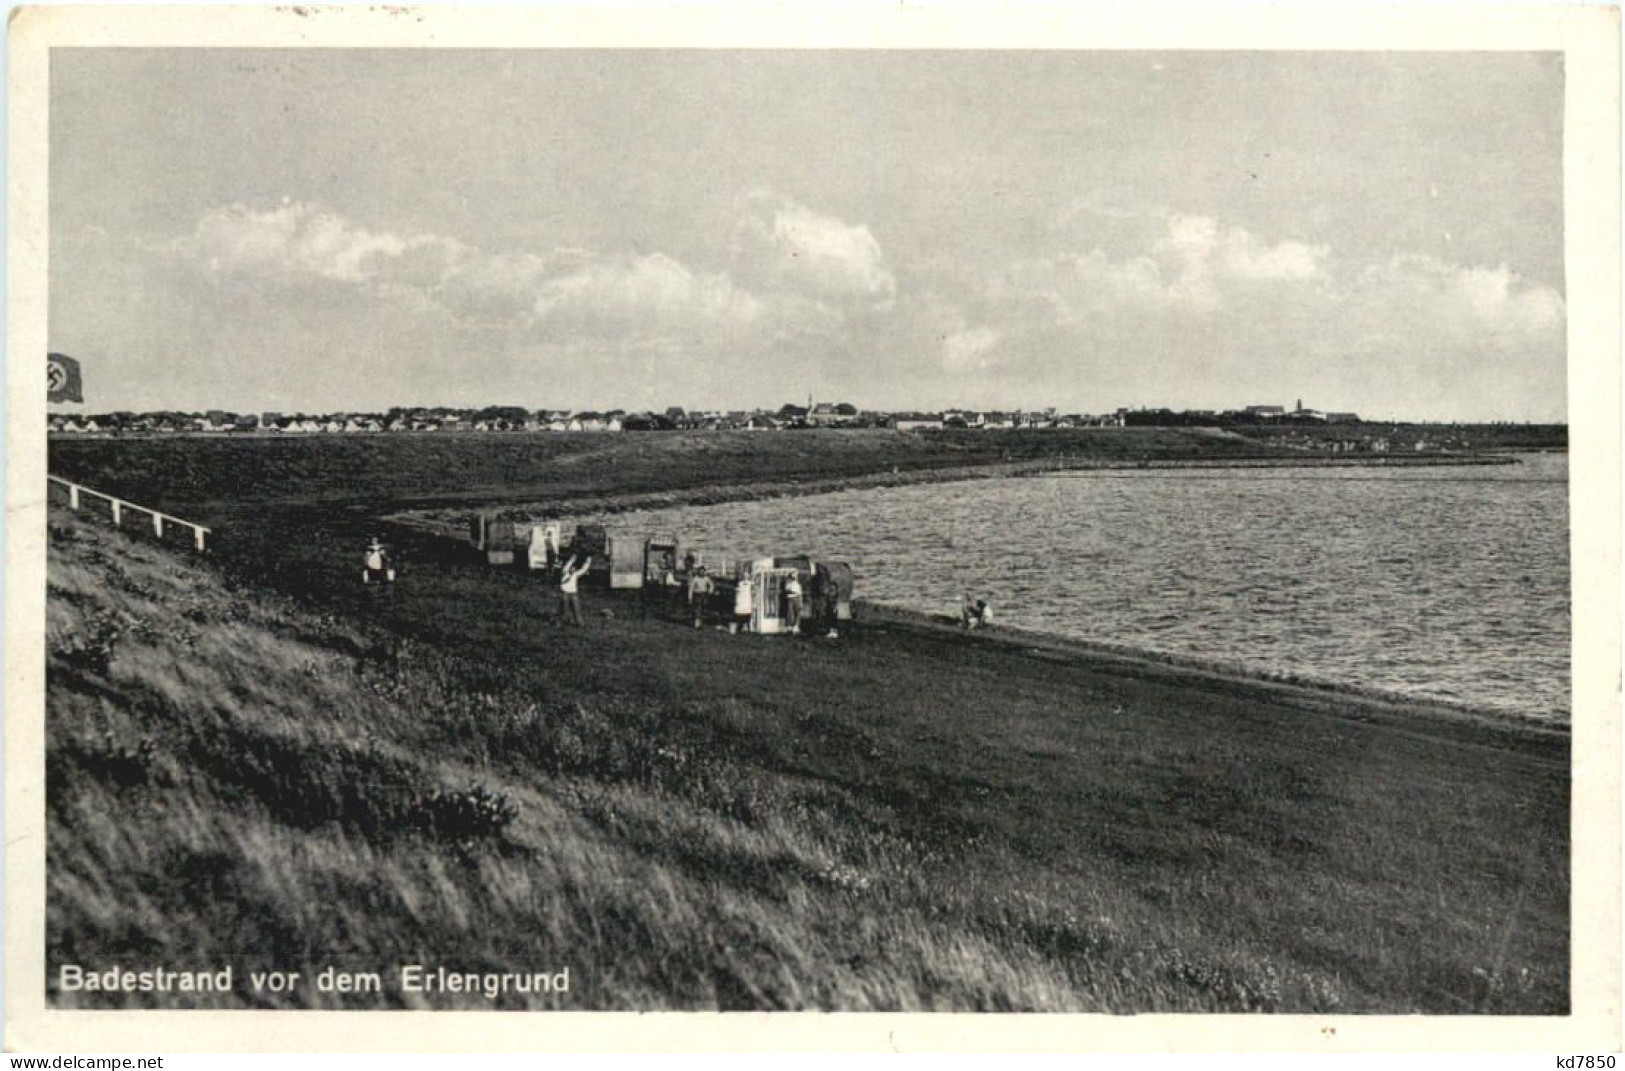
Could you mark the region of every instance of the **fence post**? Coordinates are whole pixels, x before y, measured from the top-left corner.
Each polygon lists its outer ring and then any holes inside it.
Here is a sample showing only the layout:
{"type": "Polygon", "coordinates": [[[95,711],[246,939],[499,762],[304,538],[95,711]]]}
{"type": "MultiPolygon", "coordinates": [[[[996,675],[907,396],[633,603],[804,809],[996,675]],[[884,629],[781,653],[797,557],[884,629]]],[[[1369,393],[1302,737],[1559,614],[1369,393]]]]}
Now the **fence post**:
{"type": "Polygon", "coordinates": [[[80,507],[81,489],[92,496],[107,501],[111,509],[111,519],[115,527],[122,527],[122,520],[125,507],[130,507],[140,512],[151,514],[153,533],[160,539],[164,538],[166,520],[192,529],[196,549],[199,553],[206,551],[206,537],[210,529],[178,518],[170,517],[150,508],[130,503],[51,475],[50,482],[61,484],[68,489],[70,507],[76,510],[80,507]]]}

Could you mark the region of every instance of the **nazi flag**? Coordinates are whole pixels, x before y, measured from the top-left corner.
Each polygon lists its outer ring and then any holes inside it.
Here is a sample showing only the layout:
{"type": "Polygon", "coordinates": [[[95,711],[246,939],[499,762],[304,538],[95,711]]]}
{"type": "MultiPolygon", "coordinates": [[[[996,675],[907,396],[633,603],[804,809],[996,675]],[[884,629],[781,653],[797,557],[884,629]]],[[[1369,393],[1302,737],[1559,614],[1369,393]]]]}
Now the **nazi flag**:
{"type": "Polygon", "coordinates": [[[47,381],[48,389],[48,402],[83,402],[82,378],[80,362],[74,358],[59,354],[51,353],[48,357],[47,381]]]}

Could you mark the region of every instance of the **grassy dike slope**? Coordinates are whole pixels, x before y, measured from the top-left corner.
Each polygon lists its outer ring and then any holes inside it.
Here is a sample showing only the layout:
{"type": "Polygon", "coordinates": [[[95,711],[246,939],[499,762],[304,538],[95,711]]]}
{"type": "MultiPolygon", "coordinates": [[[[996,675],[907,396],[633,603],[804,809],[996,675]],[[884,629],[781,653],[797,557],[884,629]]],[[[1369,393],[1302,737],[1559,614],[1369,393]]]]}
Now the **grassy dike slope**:
{"type": "MultiPolygon", "coordinates": [[[[480,971],[571,970],[571,992],[528,1002],[577,1008],[728,1008],[1561,1012],[1567,1007],[1567,740],[1114,659],[1071,657],[898,618],[870,621],[834,642],[696,632],[607,593],[589,593],[590,629],[556,632],[538,586],[451,561],[412,570],[392,594],[336,591],[319,611],[239,588],[208,565],[54,511],[51,520],[48,626],[49,964],[237,968],[236,1002],[410,1006],[390,975],[404,962],[480,971]],[[317,971],[327,964],[385,973],[382,996],[255,998],[242,979],[255,967],[317,971]]],[[[435,997],[429,1006],[490,1006],[481,998],[435,997]]]]}
{"type": "Polygon", "coordinates": [[[54,437],[50,442],[50,472],[143,503],[156,498],[172,508],[198,504],[248,504],[257,515],[269,506],[376,507],[378,511],[476,504],[483,508],[499,503],[672,492],[707,486],[831,480],[884,473],[917,474],[1011,462],[1068,460],[1078,462],[1214,460],[1302,455],[1214,429],[1092,428],[1066,431],[946,431],[921,435],[885,430],[754,432],[430,434],[97,438],[54,437]]]}

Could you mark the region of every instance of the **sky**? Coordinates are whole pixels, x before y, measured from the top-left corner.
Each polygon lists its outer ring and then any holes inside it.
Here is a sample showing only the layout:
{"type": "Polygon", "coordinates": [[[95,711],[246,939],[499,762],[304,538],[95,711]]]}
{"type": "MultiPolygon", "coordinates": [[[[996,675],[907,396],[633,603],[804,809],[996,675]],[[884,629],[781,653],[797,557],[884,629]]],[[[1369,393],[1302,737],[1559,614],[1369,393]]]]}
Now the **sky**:
{"type": "Polygon", "coordinates": [[[54,49],[51,59],[50,348],[84,362],[87,411],[216,408],[293,412],[440,404],[580,408],[753,408],[812,398],[883,409],[1056,407],[1065,412],[1292,404],[1391,419],[1562,421],[1566,412],[1562,184],[1563,61],[1557,53],[54,49]]]}

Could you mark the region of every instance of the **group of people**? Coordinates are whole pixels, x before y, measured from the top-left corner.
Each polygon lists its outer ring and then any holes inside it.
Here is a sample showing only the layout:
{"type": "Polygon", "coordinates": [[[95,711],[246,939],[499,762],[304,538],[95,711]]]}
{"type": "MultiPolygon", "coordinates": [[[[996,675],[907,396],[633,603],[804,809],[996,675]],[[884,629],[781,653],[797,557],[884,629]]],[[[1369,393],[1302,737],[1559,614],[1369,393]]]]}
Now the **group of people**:
{"type": "Polygon", "coordinates": [[[964,592],[961,605],[961,627],[968,630],[989,627],[992,622],[992,611],[985,599],[975,598],[971,592],[964,592]]]}
{"type": "MultiPolygon", "coordinates": [[[[666,591],[678,594],[695,629],[701,629],[716,609],[713,605],[721,589],[707,568],[690,554],[684,563],[687,584],[678,579],[674,561],[663,572],[661,582],[666,591]]],[[[544,575],[558,587],[557,624],[584,627],[579,582],[592,568],[593,556],[572,554],[566,560],[548,565],[544,575]]],[[[722,617],[729,633],[750,632],[755,611],[755,586],[747,576],[732,583],[731,606],[722,617]]],[[[795,635],[801,631],[806,592],[797,573],[787,573],[779,587],[779,613],[785,631],[795,635]]],[[[396,562],[392,551],[375,535],[364,550],[363,584],[389,584],[396,580],[396,562]]],[[[820,593],[815,582],[813,617],[826,619],[827,637],[836,637],[836,596],[833,589],[820,593]]],[[[974,620],[984,624],[989,617],[985,602],[978,602],[974,620]]],[[[970,608],[966,610],[966,627],[974,627],[970,608]]]]}
{"type": "MultiPolygon", "coordinates": [[[[548,571],[556,582],[559,598],[557,620],[560,624],[567,624],[583,628],[584,622],[580,601],[579,582],[591,568],[592,556],[577,557],[573,555],[566,560],[551,567],[548,571]]],[[[363,552],[363,584],[392,584],[396,578],[396,559],[392,550],[375,535],[363,552]]]]}
{"type": "MultiPolygon", "coordinates": [[[[719,587],[705,565],[692,566],[684,594],[687,613],[695,629],[703,628],[720,591],[719,587]]],[[[733,586],[731,608],[723,615],[728,631],[733,634],[749,630],[755,609],[753,584],[747,579],[738,579],[733,586]]]]}
{"type": "MultiPolygon", "coordinates": [[[[725,591],[710,574],[706,565],[695,565],[690,572],[687,584],[683,589],[687,615],[696,629],[704,628],[707,620],[718,616],[731,634],[751,631],[756,608],[756,586],[748,576],[733,581],[731,591],[725,591]],[[730,604],[720,607],[716,604],[719,596],[729,600],[730,604]]],[[[796,634],[801,632],[806,593],[798,575],[791,573],[785,576],[779,588],[779,615],[785,632],[796,634]]],[[[828,607],[813,609],[828,619],[826,636],[836,638],[834,599],[830,599],[828,607]]]]}

